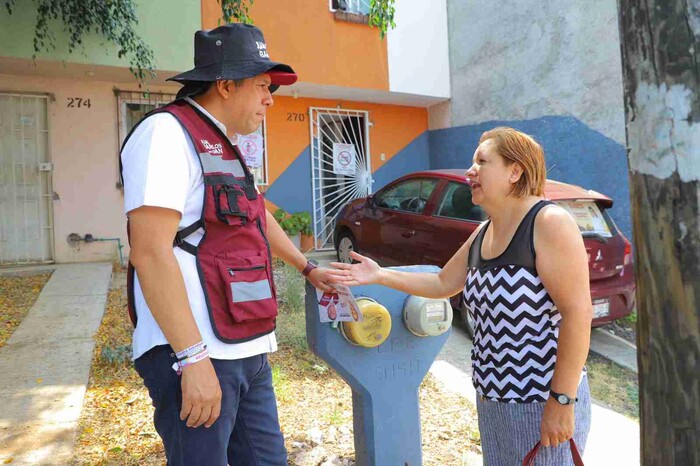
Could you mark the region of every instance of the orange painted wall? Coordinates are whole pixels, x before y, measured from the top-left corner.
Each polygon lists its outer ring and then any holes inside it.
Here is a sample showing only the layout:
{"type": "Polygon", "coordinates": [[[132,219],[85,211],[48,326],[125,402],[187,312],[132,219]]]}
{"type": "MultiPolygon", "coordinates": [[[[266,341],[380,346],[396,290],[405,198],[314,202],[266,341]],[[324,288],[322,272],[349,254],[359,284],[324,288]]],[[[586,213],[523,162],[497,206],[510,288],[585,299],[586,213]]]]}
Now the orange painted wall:
{"type": "MultiPolygon", "coordinates": [[[[378,30],[367,25],[335,20],[327,0],[259,0],[254,2],[250,13],[255,25],[263,31],[270,55],[273,60],[287,63],[294,68],[302,82],[368,89],[389,90],[387,47],[386,40],[381,41],[378,30]]],[[[221,18],[221,9],[217,0],[201,0],[202,10],[202,27],[207,30],[218,26],[221,18]]]]}
{"type": "Polygon", "coordinates": [[[374,125],[369,129],[371,165],[373,173],[417,137],[428,130],[428,120],[427,109],[423,108],[385,105],[357,102],[333,101],[317,99],[285,97],[281,96],[275,98],[274,106],[267,113],[267,137],[269,180],[271,185],[310,143],[309,107],[335,108],[339,103],[342,109],[364,110],[369,112],[369,119],[374,125]],[[288,113],[305,115],[304,122],[288,121],[288,113]],[[379,159],[382,152],[386,157],[384,161],[379,159]]]}

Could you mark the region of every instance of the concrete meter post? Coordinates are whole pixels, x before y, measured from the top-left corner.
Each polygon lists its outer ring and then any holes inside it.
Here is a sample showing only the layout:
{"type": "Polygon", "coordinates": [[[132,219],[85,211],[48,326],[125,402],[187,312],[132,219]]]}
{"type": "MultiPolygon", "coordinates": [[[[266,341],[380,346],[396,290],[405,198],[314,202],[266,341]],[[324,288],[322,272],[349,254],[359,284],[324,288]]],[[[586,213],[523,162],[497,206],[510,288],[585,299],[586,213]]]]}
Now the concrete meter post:
{"type": "MultiPolygon", "coordinates": [[[[339,326],[320,322],[316,290],[307,282],[306,303],[307,340],[311,350],[325,361],[350,385],[352,392],[356,462],[357,466],[418,466],[422,465],[421,432],[418,393],[419,386],[435,358],[447,340],[451,329],[452,311],[448,300],[432,300],[415,297],[379,285],[359,286],[351,289],[363,313],[363,322],[343,322],[339,326]]],[[[439,268],[432,266],[396,267],[397,270],[413,272],[439,272],[439,268]]]]}

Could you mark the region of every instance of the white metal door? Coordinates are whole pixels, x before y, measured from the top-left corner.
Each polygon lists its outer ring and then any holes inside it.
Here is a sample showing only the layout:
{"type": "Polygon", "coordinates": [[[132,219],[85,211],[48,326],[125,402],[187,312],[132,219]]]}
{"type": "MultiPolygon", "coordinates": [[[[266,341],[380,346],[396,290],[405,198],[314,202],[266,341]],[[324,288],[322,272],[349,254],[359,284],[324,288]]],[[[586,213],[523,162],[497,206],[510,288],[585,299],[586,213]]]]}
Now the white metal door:
{"type": "Polygon", "coordinates": [[[15,94],[0,94],[0,265],[12,265],[53,262],[52,167],[49,156],[48,133],[47,96],[15,94]]]}
{"type": "Polygon", "coordinates": [[[311,151],[313,202],[313,221],[316,250],[328,250],[333,248],[333,232],[339,211],[347,203],[355,199],[371,194],[371,172],[369,142],[369,120],[367,111],[348,110],[331,108],[310,108],[311,151]],[[339,174],[334,171],[333,152],[334,144],[351,144],[354,148],[355,162],[355,171],[351,174],[339,174]]]}

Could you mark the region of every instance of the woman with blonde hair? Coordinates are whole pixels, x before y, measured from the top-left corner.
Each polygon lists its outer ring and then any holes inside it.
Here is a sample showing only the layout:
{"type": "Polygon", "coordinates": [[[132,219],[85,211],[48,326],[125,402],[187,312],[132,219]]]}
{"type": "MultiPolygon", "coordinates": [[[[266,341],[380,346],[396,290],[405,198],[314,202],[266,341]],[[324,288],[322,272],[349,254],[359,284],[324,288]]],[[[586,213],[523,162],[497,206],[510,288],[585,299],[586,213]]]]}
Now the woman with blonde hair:
{"type": "Polygon", "coordinates": [[[584,450],[590,426],[590,396],[584,364],[588,355],[592,314],[587,253],[577,224],[567,212],[543,198],[546,175],[544,151],[533,138],[512,128],[500,127],[483,133],[466,176],[472,190],[472,202],[485,210],[489,217],[454,255],[439,274],[402,272],[380,267],[370,259],[352,252],[356,265],[332,263],[336,270],[330,271],[336,282],[351,286],[376,283],[415,295],[436,298],[450,297],[461,291],[474,323],[474,348],[471,355],[484,462],[488,466],[518,466],[538,440],[542,445],[535,464],[553,466],[573,464],[568,440],[573,437],[580,451],[584,450]]]}

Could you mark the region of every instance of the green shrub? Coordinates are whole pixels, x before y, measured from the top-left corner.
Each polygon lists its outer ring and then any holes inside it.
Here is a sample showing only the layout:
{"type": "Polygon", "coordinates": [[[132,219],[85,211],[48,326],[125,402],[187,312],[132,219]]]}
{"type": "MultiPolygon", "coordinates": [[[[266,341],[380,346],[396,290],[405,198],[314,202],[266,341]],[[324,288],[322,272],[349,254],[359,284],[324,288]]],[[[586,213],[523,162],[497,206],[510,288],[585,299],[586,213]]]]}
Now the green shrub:
{"type": "Polygon", "coordinates": [[[301,228],[300,227],[301,234],[309,236],[313,234],[312,216],[309,212],[305,211],[301,212],[295,214],[298,218],[299,223],[301,228]]]}
{"type": "Polygon", "coordinates": [[[277,209],[273,214],[273,218],[279,223],[280,223],[286,218],[288,214],[287,213],[284,209],[277,209]]]}
{"type": "Polygon", "coordinates": [[[278,222],[285,233],[289,236],[295,236],[300,234],[307,235],[313,235],[312,220],[311,213],[305,211],[292,214],[288,213],[282,209],[279,209],[272,215],[278,222]]]}
{"type": "Polygon", "coordinates": [[[301,226],[298,220],[298,218],[293,215],[283,219],[280,223],[280,225],[287,235],[291,236],[295,236],[299,234],[301,230],[301,226]]]}

